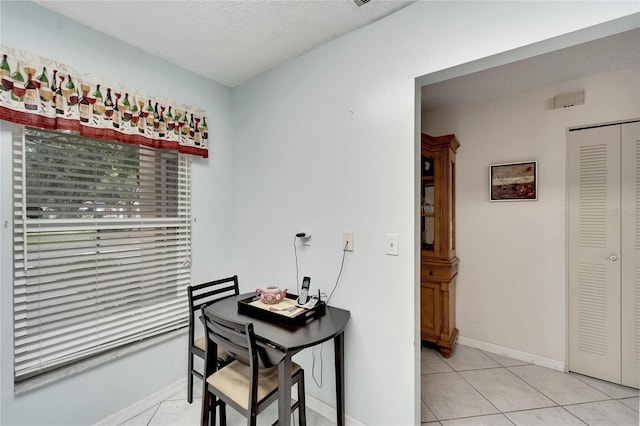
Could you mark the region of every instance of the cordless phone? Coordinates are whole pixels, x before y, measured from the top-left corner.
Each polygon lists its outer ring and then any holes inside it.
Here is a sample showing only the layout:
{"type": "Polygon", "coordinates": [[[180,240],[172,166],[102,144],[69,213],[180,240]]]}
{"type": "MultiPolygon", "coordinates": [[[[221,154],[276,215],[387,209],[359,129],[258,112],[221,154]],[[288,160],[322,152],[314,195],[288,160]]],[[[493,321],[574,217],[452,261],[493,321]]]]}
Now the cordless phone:
{"type": "Polygon", "coordinates": [[[307,303],[308,299],[308,294],[310,286],[310,277],[304,277],[303,279],[301,291],[297,302],[299,305],[303,305],[307,303]]]}

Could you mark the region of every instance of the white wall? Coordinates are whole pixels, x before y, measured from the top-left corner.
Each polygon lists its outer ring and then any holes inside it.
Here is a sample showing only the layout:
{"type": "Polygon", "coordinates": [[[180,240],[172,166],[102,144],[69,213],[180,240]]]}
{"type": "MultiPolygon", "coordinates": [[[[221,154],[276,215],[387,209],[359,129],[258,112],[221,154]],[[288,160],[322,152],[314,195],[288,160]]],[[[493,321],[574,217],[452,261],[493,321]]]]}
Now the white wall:
{"type": "MultiPolygon", "coordinates": [[[[167,97],[206,109],[211,141],[209,159],[193,158],[193,217],[198,221],[193,224],[193,256],[192,279],[196,282],[233,273],[234,269],[228,248],[231,237],[231,156],[230,89],[217,84],[95,32],[29,2],[11,2],[1,1],[1,41],[11,46],[66,63],[84,72],[108,76],[109,80],[145,90],[151,95],[167,97]]],[[[13,386],[12,332],[12,288],[8,284],[12,282],[11,258],[12,260],[11,229],[1,226],[0,233],[1,282],[0,291],[0,339],[3,343],[0,352],[0,425],[85,425],[94,423],[171,384],[186,377],[186,336],[180,337],[37,390],[14,397],[13,386]]],[[[9,125],[2,123],[0,130],[0,172],[2,179],[0,190],[1,223],[11,223],[11,159],[9,125]]]]}
{"type": "MultiPolygon", "coordinates": [[[[415,78],[419,76],[619,17],[639,10],[636,3],[549,3],[542,7],[537,3],[418,2],[379,22],[331,42],[234,90],[233,97],[234,142],[233,158],[236,255],[242,280],[250,288],[270,283],[293,287],[295,275],[292,241],[295,232],[306,229],[313,234],[312,245],[299,251],[301,274],[312,276],[312,286],[330,292],[340,267],[342,231],[355,232],[355,251],[347,255],[343,276],[331,304],[351,310],[352,318],[346,332],[346,414],[368,425],[402,425],[419,423],[419,343],[416,329],[418,309],[416,277],[415,168],[415,78]],[[400,234],[400,256],[385,256],[385,234],[389,232],[400,234]]],[[[308,379],[307,393],[332,404],[334,388],[326,385],[319,389],[308,379]]],[[[330,345],[324,349],[325,378],[332,374],[330,345]]],[[[308,353],[300,357],[308,371],[313,366],[308,353]]],[[[507,225],[513,229],[519,229],[517,217],[507,225]]],[[[513,249],[524,253],[524,245],[513,249]]]]}
{"type": "Polygon", "coordinates": [[[566,184],[566,130],[572,127],[640,117],[640,68],[633,68],[623,71],[611,72],[469,105],[426,113],[422,117],[422,131],[434,135],[455,133],[461,143],[457,158],[457,253],[461,260],[458,280],[457,317],[460,336],[556,361],[561,366],[566,362],[566,262],[565,258],[566,184]],[[490,163],[538,160],[538,202],[488,202],[488,167],[490,163]],[[553,96],[583,90],[587,101],[584,105],[558,110],[549,109],[553,96]]]}

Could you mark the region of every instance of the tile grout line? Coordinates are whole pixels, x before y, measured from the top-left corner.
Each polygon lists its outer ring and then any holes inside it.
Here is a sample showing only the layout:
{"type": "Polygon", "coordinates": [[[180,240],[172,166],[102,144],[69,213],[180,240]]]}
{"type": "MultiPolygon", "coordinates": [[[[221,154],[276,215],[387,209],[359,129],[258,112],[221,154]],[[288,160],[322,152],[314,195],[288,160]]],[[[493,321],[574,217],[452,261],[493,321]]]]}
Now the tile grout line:
{"type": "MultiPolygon", "coordinates": [[[[555,406],[559,407],[563,406],[556,401],[552,398],[539,389],[537,388],[532,384],[528,382],[527,381],[516,374],[508,368],[506,368],[509,373],[511,374],[523,383],[530,387],[548,399],[555,404],[555,406]]],[[[545,407],[541,407],[539,408],[543,408],[545,407]]]]}
{"type": "MultiPolygon", "coordinates": [[[[616,398],[611,395],[610,395],[604,391],[597,388],[590,383],[582,379],[581,380],[581,375],[579,373],[575,373],[571,374],[571,372],[568,372],[569,376],[574,378],[576,379],[597,391],[608,396],[612,399],[616,399],[616,400],[636,397],[640,396],[638,395],[632,397],[628,397],[616,398]]],[[[612,382],[607,382],[605,383],[610,383],[617,386],[631,389],[635,389],[628,386],[612,382]]],[[[600,380],[602,379],[592,378],[592,379],[596,380],[600,380]]],[[[584,377],[588,377],[590,376],[586,376],[584,377]]]]}
{"type": "Polygon", "coordinates": [[[147,423],[147,426],[150,426],[151,422],[157,413],[160,407],[160,404],[165,401],[163,401],[155,406],[155,409],[152,415],[147,423]]]}
{"type": "MultiPolygon", "coordinates": [[[[608,398],[602,399],[589,401],[579,402],[571,404],[565,404],[563,405],[559,403],[546,394],[541,390],[537,388],[532,384],[528,382],[517,374],[508,368],[509,372],[534,389],[559,406],[570,405],[574,405],[586,403],[606,401],[610,400],[615,399],[609,395],[586,383],[581,381],[580,382],[585,384],[597,392],[601,394],[606,396],[608,398]]],[[[566,372],[561,374],[567,374],[566,372]]]]}
{"type": "Polygon", "coordinates": [[[426,401],[423,400],[421,396],[420,400],[421,398],[422,404],[423,402],[429,411],[430,411],[434,418],[439,421],[438,417],[437,417],[433,411],[433,410],[426,401]]]}
{"type": "MultiPolygon", "coordinates": [[[[458,376],[473,389],[480,395],[495,409],[512,423],[511,420],[507,418],[501,410],[497,407],[481,392],[468,381],[457,371],[455,371],[458,376]]],[[[463,370],[466,371],[477,371],[475,370],[463,370]]],[[[503,368],[504,370],[504,367],[500,367],[498,368],[503,368]]],[[[483,370],[487,370],[489,369],[485,369],[483,370]]]]}
{"type": "Polygon", "coordinates": [[[568,413],[573,417],[577,419],[588,426],[590,425],[585,421],[580,418],[573,413],[571,411],[567,410],[565,406],[561,406],[562,409],[568,413]]]}
{"type": "MultiPolygon", "coordinates": [[[[554,408],[559,407],[565,413],[576,419],[583,424],[588,425],[588,423],[567,409],[570,406],[612,401],[616,401],[636,412],[634,408],[622,402],[624,400],[631,400],[640,396],[640,395],[616,397],[607,392],[598,388],[594,385],[583,380],[578,376],[570,374],[570,372],[562,372],[572,379],[576,380],[604,397],[605,398],[562,405],[557,401],[528,381],[514,372],[511,368],[521,367],[527,365],[537,365],[528,363],[521,365],[515,365],[511,366],[505,365],[483,353],[484,356],[488,358],[498,366],[466,369],[457,369],[442,356],[433,350],[431,350],[443,364],[452,371],[437,371],[425,373],[421,373],[421,377],[430,375],[454,372],[459,377],[473,389],[501,415],[507,419],[509,423],[514,424],[505,414],[554,408]],[[496,406],[478,389],[471,384],[461,373],[468,371],[495,370],[500,368],[506,370],[519,381],[544,397],[554,405],[545,407],[536,407],[519,410],[507,411],[502,411],[496,406]]],[[[472,418],[483,417],[496,414],[484,414],[473,416],[458,417],[449,419],[441,419],[435,415],[428,402],[421,398],[421,402],[429,409],[439,424],[443,421],[472,418]]],[[[612,383],[613,385],[624,386],[624,385],[612,383]]]]}
{"type": "MultiPolygon", "coordinates": [[[[463,370],[454,370],[467,384],[477,392],[502,415],[510,421],[513,425],[513,422],[504,414],[507,413],[536,410],[539,409],[560,407],[564,409],[564,407],[540,390],[517,375],[507,367],[492,359],[493,362],[497,363],[500,367],[492,367],[463,370]],[[505,370],[522,382],[551,401],[556,406],[548,407],[540,407],[521,410],[507,411],[502,411],[497,407],[479,390],[468,381],[459,372],[469,371],[492,370],[503,369],[505,370]]],[[[453,368],[448,362],[447,365],[453,368]]],[[[475,418],[479,416],[471,416],[475,418]]],[[[576,416],[569,412],[574,417],[576,416]]]]}
{"type": "MultiPolygon", "coordinates": [[[[436,351],[436,354],[448,367],[452,369],[452,371],[473,389],[499,413],[506,417],[492,402],[488,400],[486,396],[483,394],[463,377],[460,373],[460,371],[469,371],[484,370],[500,368],[505,368],[500,366],[500,364],[492,360],[494,362],[498,365],[498,367],[484,368],[473,370],[463,370],[457,371],[452,365],[447,362],[445,357],[440,356],[436,351]]],[[[442,420],[438,418],[432,410],[431,410],[438,421],[442,420]]],[[[451,419],[442,419],[445,420],[453,420],[451,419]]],[[[513,423],[508,418],[509,422],[513,423]]]]}
{"type": "MultiPolygon", "coordinates": [[[[527,382],[511,371],[506,367],[498,367],[506,370],[527,385],[548,399],[555,404],[555,406],[547,407],[541,407],[509,411],[502,411],[487,399],[487,397],[470,383],[463,376],[459,374],[459,371],[455,370],[453,371],[460,377],[472,388],[486,400],[503,416],[511,423],[515,425],[511,419],[506,414],[553,408],[559,408],[566,412],[581,422],[588,426],[588,423],[578,417],[574,414],[567,410],[565,406],[561,405],[531,384],[527,382]]],[[[481,417],[490,415],[492,414],[486,414],[488,415],[470,416],[457,418],[454,420],[468,418],[481,417]]],[[[468,370],[460,370],[463,371],[473,371],[495,369],[499,368],[480,368],[482,369],[468,370]]],[[[615,399],[611,398],[611,399],[599,401],[591,401],[589,402],[600,402],[615,399]]],[[[569,405],[579,405],[584,403],[578,403],[576,404],[566,404],[569,405]]],[[[455,419],[443,419],[446,420],[453,420],[455,419]]]]}

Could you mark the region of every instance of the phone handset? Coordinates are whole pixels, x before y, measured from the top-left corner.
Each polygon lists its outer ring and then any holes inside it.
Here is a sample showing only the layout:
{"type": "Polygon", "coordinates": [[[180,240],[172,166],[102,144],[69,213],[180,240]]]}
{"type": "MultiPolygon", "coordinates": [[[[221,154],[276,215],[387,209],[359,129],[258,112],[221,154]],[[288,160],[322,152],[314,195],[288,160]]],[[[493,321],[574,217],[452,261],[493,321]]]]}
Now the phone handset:
{"type": "Polygon", "coordinates": [[[308,301],[308,296],[310,285],[310,277],[304,277],[303,280],[301,291],[297,301],[298,306],[299,305],[305,305],[308,301]]]}
{"type": "Polygon", "coordinates": [[[318,290],[318,296],[309,297],[310,277],[304,277],[300,294],[296,302],[296,305],[303,308],[310,309],[314,308],[317,303],[319,302],[320,298],[320,293],[318,290]]]}

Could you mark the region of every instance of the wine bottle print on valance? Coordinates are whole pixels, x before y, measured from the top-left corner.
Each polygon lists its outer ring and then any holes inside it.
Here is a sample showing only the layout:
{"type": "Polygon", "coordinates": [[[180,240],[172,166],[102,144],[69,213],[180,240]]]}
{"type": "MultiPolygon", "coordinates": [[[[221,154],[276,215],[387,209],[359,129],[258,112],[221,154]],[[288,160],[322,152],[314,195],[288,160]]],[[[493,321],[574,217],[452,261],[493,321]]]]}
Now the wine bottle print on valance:
{"type": "Polygon", "coordinates": [[[203,110],[162,98],[153,98],[141,91],[85,76],[64,65],[45,58],[40,58],[19,50],[0,45],[1,60],[0,65],[0,119],[16,123],[48,129],[73,130],[86,137],[107,139],[165,149],[170,149],[207,158],[209,138],[206,118],[203,110]]]}

